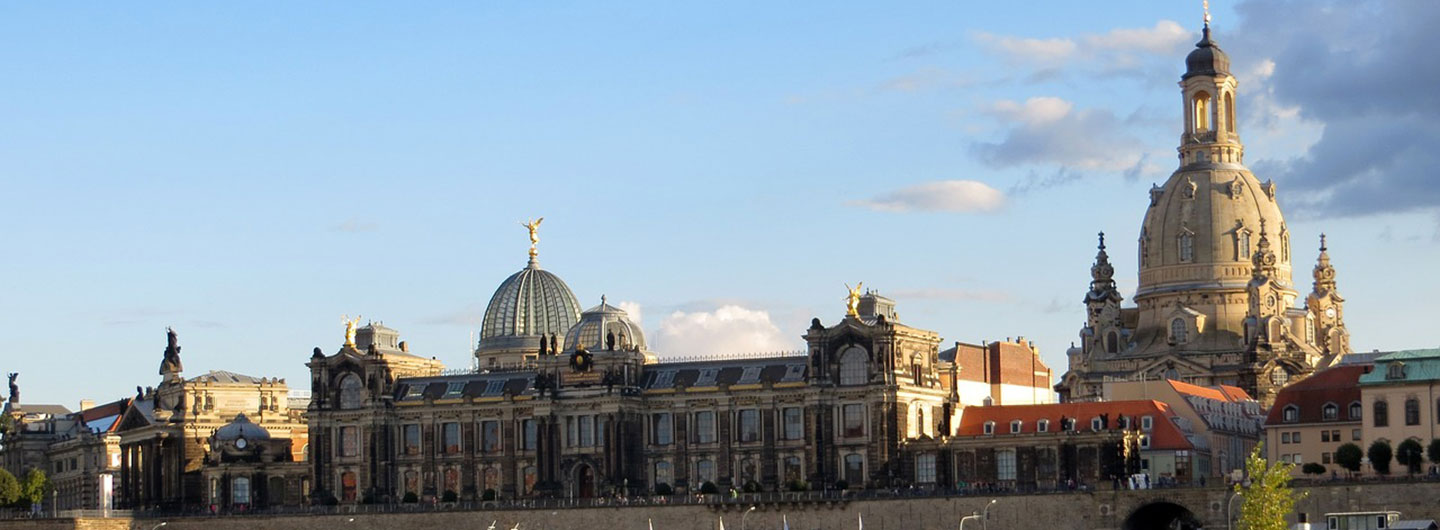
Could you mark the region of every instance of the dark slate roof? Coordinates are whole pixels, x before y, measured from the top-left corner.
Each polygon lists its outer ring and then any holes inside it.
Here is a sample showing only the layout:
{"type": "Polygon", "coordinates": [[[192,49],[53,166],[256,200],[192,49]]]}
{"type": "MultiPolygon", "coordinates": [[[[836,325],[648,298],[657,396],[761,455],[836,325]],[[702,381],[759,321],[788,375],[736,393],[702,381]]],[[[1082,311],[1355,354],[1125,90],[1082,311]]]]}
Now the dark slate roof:
{"type": "Polygon", "coordinates": [[[214,370],[190,379],[187,381],[199,383],[208,382],[258,384],[261,379],[250,376],[222,370],[214,370]]]}
{"type": "Polygon", "coordinates": [[[485,397],[500,397],[507,393],[514,395],[521,395],[531,392],[536,373],[528,371],[516,371],[514,372],[493,372],[429,377],[403,378],[398,383],[398,401],[405,402],[420,401],[426,399],[456,399],[464,397],[480,398],[485,397]]]}
{"type": "Polygon", "coordinates": [[[648,366],[640,387],[649,390],[669,389],[679,385],[690,387],[705,387],[723,385],[739,385],[768,383],[790,383],[805,382],[809,358],[802,356],[744,359],[724,359],[709,361],[697,361],[662,363],[648,366]]]}
{"type": "Polygon", "coordinates": [[[12,410],[22,412],[28,414],[44,414],[54,416],[63,416],[72,413],[69,409],[62,405],[44,404],[32,404],[21,403],[12,405],[12,410]]]}

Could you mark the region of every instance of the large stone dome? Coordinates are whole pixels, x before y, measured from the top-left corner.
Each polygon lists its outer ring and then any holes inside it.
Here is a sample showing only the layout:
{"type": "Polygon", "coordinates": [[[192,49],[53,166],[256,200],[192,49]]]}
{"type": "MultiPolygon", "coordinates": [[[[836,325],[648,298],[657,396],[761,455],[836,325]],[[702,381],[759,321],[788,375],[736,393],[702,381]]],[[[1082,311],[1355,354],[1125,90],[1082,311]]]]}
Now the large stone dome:
{"type": "Polygon", "coordinates": [[[485,312],[476,354],[483,365],[506,364],[533,357],[538,351],[540,338],[552,335],[563,336],[579,319],[580,308],[576,297],[563,280],[554,274],[539,268],[534,258],[527,266],[502,282],[493,295],[485,312]]]}

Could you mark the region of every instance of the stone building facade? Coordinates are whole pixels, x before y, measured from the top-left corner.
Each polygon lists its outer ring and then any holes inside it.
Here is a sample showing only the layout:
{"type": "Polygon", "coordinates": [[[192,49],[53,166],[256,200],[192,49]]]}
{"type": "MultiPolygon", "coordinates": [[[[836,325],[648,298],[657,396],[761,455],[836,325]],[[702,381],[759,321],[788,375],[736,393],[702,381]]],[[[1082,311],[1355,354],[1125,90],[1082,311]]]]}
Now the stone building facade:
{"type": "Polygon", "coordinates": [[[642,329],[624,311],[605,302],[571,317],[571,291],[558,276],[540,270],[533,254],[527,268],[505,280],[490,301],[476,355],[481,370],[452,372],[432,360],[376,345],[367,335],[327,356],[318,349],[310,361],[312,393],[309,421],[313,445],[311,465],[317,497],[345,503],[434,498],[480,499],[537,496],[584,497],[735,489],[766,490],[806,487],[870,487],[909,483],[901,451],[907,441],[948,435],[961,417],[963,402],[983,402],[993,389],[987,384],[965,390],[986,394],[962,396],[960,374],[1003,373],[1006,402],[1021,403],[1052,400],[1046,368],[1030,344],[995,345],[996,354],[975,356],[1008,366],[963,366],[939,356],[940,335],[900,323],[894,302],[875,293],[852,292],[847,316],[827,326],[816,318],[803,336],[807,350],[791,354],[661,362],[649,349],[642,329]]]}
{"type": "Polygon", "coordinates": [[[1302,308],[1294,305],[1301,295],[1292,281],[1292,237],[1281,211],[1276,183],[1260,180],[1243,165],[1244,150],[1235,119],[1238,81],[1229,71],[1229,58],[1218,46],[1206,24],[1202,39],[1186,59],[1186,70],[1180,81],[1183,120],[1178,151],[1180,166],[1163,185],[1153,186],[1138,238],[1139,281],[1133,307],[1125,307],[1114,280],[1115,269],[1106,253],[1103,234],[1085,300],[1086,316],[1079,343],[1068,351],[1069,369],[1055,388],[1066,402],[1100,399],[1104,382],[1116,378],[1177,379],[1203,386],[1236,385],[1268,406],[1282,386],[1329,365],[1351,350],[1334,268],[1330,263],[1322,235],[1312,289],[1302,308]]]}

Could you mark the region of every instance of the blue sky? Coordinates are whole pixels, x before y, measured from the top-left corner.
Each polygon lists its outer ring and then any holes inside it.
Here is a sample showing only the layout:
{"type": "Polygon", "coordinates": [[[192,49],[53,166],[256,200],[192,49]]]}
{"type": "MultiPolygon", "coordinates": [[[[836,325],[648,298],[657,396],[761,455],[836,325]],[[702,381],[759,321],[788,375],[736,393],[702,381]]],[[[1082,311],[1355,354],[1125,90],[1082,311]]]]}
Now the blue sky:
{"type": "MultiPolygon", "coordinates": [[[[416,352],[466,367],[471,335],[497,283],[526,263],[525,219],[542,215],[540,264],[564,278],[588,308],[603,295],[636,309],[661,356],[798,348],[811,316],[831,324],[843,315],[844,284],[860,281],[897,300],[902,321],[967,343],[1026,335],[1058,374],[1079,327],[1097,230],[1106,230],[1126,293],[1135,287],[1134,243],[1150,186],[1172,172],[1180,118],[1176,82],[1200,26],[1199,2],[1054,2],[1015,5],[945,2],[880,5],[821,3],[485,3],[7,4],[0,8],[0,227],[8,244],[0,265],[0,319],[11,327],[0,370],[20,372],[25,401],[62,403],[117,398],[156,382],[166,325],[178,329],[188,374],[215,369],[286,378],[303,389],[309,349],[339,347],[342,314],[360,314],[400,330],[416,352]]],[[[1440,189],[1432,176],[1440,97],[1429,90],[1440,77],[1422,25],[1440,11],[1434,3],[1256,1],[1213,5],[1216,36],[1235,61],[1247,162],[1262,179],[1275,178],[1298,248],[1328,231],[1357,350],[1434,347],[1427,301],[1439,295],[1440,189]]],[[[1296,251],[1297,286],[1308,291],[1312,252],[1296,251]]]]}

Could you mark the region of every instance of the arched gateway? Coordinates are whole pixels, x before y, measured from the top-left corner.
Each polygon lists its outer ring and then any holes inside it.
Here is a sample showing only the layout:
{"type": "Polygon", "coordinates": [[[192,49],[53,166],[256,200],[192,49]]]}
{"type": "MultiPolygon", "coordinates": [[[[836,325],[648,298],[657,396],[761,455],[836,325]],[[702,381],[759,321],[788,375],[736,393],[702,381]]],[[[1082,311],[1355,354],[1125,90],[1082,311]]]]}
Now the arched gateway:
{"type": "Polygon", "coordinates": [[[1204,526],[1189,509],[1171,502],[1154,502],[1139,507],[1126,518],[1122,526],[1122,530],[1199,530],[1204,526]]]}

